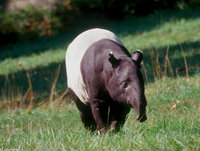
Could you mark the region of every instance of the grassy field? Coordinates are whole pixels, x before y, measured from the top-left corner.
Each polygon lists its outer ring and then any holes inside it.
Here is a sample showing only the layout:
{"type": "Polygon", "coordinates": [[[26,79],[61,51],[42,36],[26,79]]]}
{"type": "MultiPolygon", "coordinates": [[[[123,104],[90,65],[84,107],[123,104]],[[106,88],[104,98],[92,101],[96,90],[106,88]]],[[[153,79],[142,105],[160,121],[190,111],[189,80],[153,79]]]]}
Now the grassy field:
{"type": "Polygon", "coordinates": [[[148,101],[148,111],[147,109],[148,120],[142,124],[135,121],[135,112],[132,110],[123,129],[118,133],[109,133],[99,136],[95,133],[91,133],[86,131],[81,123],[79,115],[73,104],[69,103],[44,105],[28,111],[24,109],[12,110],[1,112],[0,124],[1,122],[0,137],[1,142],[0,147],[2,149],[36,150],[105,150],[170,150],[200,150],[200,108],[199,104],[200,92],[200,79],[198,75],[190,79],[180,78],[173,80],[169,78],[165,78],[156,82],[146,86],[146,94],[148,101]]]}
{"type": "Polygon", "coordinates": [[[170,11],[157,13],[141,18],[126,18],[122,21],[110,21],[100,16],[98,21],[94,19],[90,18],[90,24],[84,24],[84,19],[82,24],[75,25],[69,32],[63,33],[53,37],[21,42],[5,46],[0,49],[0,86],[1,90],[0,95],[0,149],[37,150],[134,150],[193,150],[195,151],[200,150],[200,74],[199,70],[200,66],[200,10],[189,10],[187,11],[174,12],[170,11]],[[62,95],[66,88],[66,78],[64,60],[66,49],[69,42],[81,31],[90,27],[96,27],[96,26],[110,29],[118,35],[130,51],[139,48],[144,51],[144,63],[142,71],[145,81],[145,91],[148,102],[147,114],[148,120],[143,124],[136,122],[134,109],[131,111],[127,120],[123,128],[117,133],[109,133],[99,136],[84,129],[77,110],[68,95],[63,97],[62,95]],[[61,65],[58,81],[56,75],[59,65],[61,65]],[[51,93],[54,101],[48,102],[51,93]],[[29,106],[31,101],[34,101],[34,105],[29,106]],[[24,101],[21,107],[19,107],[22,100],[24,101]],[[185,77],[188,71],[189,76],[185,77]],[[55,89],[52,88],[56,85],[55,89]]]}

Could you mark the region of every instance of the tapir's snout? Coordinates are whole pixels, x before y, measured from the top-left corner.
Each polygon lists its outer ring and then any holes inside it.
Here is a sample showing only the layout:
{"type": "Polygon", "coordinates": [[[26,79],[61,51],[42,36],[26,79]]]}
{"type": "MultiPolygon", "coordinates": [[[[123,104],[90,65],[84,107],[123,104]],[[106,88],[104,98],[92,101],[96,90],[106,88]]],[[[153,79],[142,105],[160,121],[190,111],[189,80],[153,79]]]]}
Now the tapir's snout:
{"type": "Polygon", "coordinates": [[[138,122],[143,122],[147,120],[146,112],[145,108],[143,111],[139,110],[133,106],[134,110],[135,108],[136,114],[136,120],[140,121],[138,122]]]}
{"type": "Polygon", "coordinates": [[[146,107],[147,105],[145,97],[143,97],[143,99],[137,102],[143,102],[141,103],[134,103],[138,105],[135,105],[135,107],[133,106],[136,112],[136,120],[140,121],[138,122],[143,122],[147,120],[146,111],[146,107]]]}
{"type": "Polygon", "coordinates": [[[136,116],[138,117],[136,118],[139,122],[143,122],[147,120],[147,118],[146,113],[140,116],[136,116]]]}

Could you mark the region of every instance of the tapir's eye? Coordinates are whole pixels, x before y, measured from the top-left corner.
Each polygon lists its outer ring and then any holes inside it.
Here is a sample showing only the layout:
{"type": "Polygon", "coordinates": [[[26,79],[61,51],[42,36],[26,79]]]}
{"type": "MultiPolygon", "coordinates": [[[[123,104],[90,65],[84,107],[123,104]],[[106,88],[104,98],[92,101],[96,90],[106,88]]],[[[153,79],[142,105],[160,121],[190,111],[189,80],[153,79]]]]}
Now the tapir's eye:
{"type": "Polygon", "coordinates": [[[128,81],[124,81],[126,82],[123,82],[123,88],[127,88],[128,84],[128,81]]]}

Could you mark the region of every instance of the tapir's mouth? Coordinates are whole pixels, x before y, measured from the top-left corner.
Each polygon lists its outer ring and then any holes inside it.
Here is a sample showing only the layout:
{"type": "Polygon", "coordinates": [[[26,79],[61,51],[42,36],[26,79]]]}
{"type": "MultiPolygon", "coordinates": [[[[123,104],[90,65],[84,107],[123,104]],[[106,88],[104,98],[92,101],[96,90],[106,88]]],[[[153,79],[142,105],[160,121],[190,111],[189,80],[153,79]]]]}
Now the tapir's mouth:
{"type": "Polygon", "coordinates": [[[139,111],[139,109],[134,106],[136,105],[131,105],[134,109],[136,112],[136,116],[137,114],[136,120],[140,121],[138,122],[143,122],[147,120],[146,112],[145,108],[143,111],[139,111]]]}
{"type": "Polygon", "coordinates": [[[137,118],[136,118],[139,122],[143,122],[147,120],[146,114],[141,115],[143,116],[137,116],[137,118]]]}

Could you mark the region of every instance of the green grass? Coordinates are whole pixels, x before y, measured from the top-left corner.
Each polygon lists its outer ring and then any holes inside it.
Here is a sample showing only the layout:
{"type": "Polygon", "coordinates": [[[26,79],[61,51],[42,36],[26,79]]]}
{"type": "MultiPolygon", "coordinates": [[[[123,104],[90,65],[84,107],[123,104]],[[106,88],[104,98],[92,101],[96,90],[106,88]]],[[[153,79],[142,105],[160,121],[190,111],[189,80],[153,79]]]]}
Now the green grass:
{"type": "MultiPolygon", "coordinates": [[[[83,24],[77,25],[73,28],[79,30],[71,30],[53,37],[47,38],[42,38],[31,41],[26,41],[15,44],[11,44],[1,48],[0,53],[0,102],[0,149],[39,150],[120,150],[178,150],[195,151],[200,150],[200,76],[199,68],[200,64],[199,60],[200,56],[200,14],[199,10],[191,10],[187,11],[175,12],[169,11],[157,13],[141,18],[126,18],[122,21],[110,21],[106,19],[99,18],[101,22],[94,23],[97,20],[89,20],[93,23],[85,25],[82,19],[83,24]],[[92,133],[86,130],[81,122],[78,111],[67,95],[61,104],[54,103],[47,103],[30,109],[24,108],[20,108],[9,106],[9,103],[20,101],[23,98],[28,87],[26,72],[30,73],[36,103],[40,102],[49,97],[52,82],[55,76],[55,72],[59,64],[61,64],[61,72],[56,87],[54,97],[59,96],[66,88],[66,77],[64,61],[66,49],[69,42],[82,30],[97,26],[110,29],[118,35],[130,51],[139,48],[144,50],[144,65],[142,70],[146,82],[145,87],[145,92],[148,103],[147,112],[148,120],[144,123],[138,123],[135,119],[135,111],[131,110],[128,118],[123,128],[117,133],[107,133],[104,135],[98,136],[96,132],[92,133]],[[156,62],[156,56],[158,55],[159,65],[156,63],[156,67],[160,66],[160,75],[164,75],[166,49],[169,45],[169,58],[172,68],[174,76],[172,77],[168,66],[166,76],[159,77],[155,72],[151,58],[156,62]],[[179,72],[178,70],[185,67],[183,55],[180,49],[180,43],[183,47],[189,69],[189,78],[185,78],[185,71],[179,72]],[[22,61],[22,66],[17,65],[22,61]]],[[[26,99],[28,105],[30,100],[26,99]]]]}
{"type": "MultiPolygon", "coordinates": [[[[110,29],[116,33],[124,43],[125,45],[131,52],[135,49],[142,49],[144,50],[153,48],[160,49],[164,47],[171,46],[177,46],[179,43],[184,44],[190,44],[191,47],[196,44],[199,48],[200,35],[200,12],[196,10],[197,11],[188,11],[180,13],[176,12],[169,12],[168,17],[166,12],[164,12],[159,15],[150,15],[146,17],[142,18],[126,18],[122,21],[115,21],[105,20],[104,18],[100,18],[100,24],[98,25],[92,23],[87,26],[89,27],[83,25],[82,29],[77,31],[73,29],[52,38],[42,38],[37,40],[29,41],[7,46],[1,48],[1,54],[0,59],[2,60],[0,63],[0,75],[6,75],[11,73],[20,71],[25,69],[27,70],[34,69],[38,67],[43,67],[47,65],[52,63],[56,63],[64,61],[66,50],[69,43],[76,36],[82,31],[91,27],[95,27],[100,26],[104,28],[110,29]],[[17,65],[19,61],[23,63],[23,68],[17,65]],[[190,14],[190,18],[186,16],[190,14]]],[[[198,48],[196,53],[200,54],[198,48]]]]}
{"type": "Polygon", "coordinates": [[[135,112],[132,110],[123,129],[118,133],[109,133],[99,136],[95,133],[91,133],[85,130],[81,122],[77,110],[74,105],[70,103],[68,104],[56,105],[54,104],[50,106],[45,105],[30,111],[20,109],[1,112],[0,125],[0,138],[1,142],[0,147],[2,149],[36,150],[93,150],[170,150],[200,150],[200,108],[196,108],[199,103],[200,94],[198,90],[200,89],[200,80],[199,76],[195,76],[190,80],[181,77],[177,80],[173,80],[166,78],[146,86],[146,95],[148,102],[148,111],[147,109],[148,120],[142,124],[135,121],[135,112]],[[180,102],[173,111],[171,107],[178,99],[180,102]]]}

